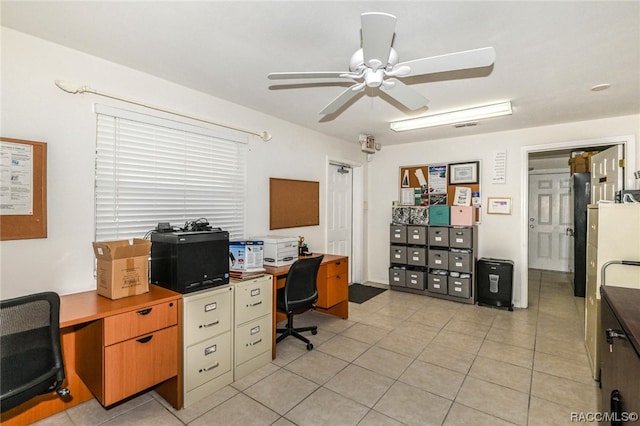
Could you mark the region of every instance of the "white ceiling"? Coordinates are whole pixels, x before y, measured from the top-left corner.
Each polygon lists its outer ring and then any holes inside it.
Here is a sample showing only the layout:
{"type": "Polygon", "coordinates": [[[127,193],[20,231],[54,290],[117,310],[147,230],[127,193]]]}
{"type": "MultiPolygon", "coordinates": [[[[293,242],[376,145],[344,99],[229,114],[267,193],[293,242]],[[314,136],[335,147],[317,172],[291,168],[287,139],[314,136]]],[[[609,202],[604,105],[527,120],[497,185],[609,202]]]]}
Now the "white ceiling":
{"type": "MultiPolygon", "coordinates": [[[[1,25],[115,62],[354,143],[362,133],[374,135],[377,142],[387,145],[640,113],[640,1],[521,2],[397,1],[382,2],[272,1],[127,2],[1,1],[1,25]],[[386,12],[398,16],[394,46],[402,61],[490,46],[495,48],[497,57],[493,68],[408,78],[403,81],[432,101],[429,108],[410,113],[374,89],[369,89],[335,115],[324,117],[317,113],[350,84],[309,81],[272,81],[265,78],[270,71],[347,71],[349,58],[360,46],[360,13],[373,11],[386,12]],[[389,121],[510,99],[515,113],[511,116],[486,120],[473,127],[457,128],[446,126],[425,130],[396,133],[389,129],[389,121]],[[598,83],[611,83],[611,89],[594,93],[590,88],[598,83]]],[[[76,82],[92,87],[91,81],[76,82]]]]}

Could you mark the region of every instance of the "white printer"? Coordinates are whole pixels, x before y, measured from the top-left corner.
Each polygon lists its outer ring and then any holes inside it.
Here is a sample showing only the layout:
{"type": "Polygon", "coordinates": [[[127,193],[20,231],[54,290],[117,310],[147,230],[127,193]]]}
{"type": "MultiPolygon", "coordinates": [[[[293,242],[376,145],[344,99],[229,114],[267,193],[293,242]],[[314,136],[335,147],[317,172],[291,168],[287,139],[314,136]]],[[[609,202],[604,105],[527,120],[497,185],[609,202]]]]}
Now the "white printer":
{"type": "Polygon", "coordinates": [[[292,264],[298,260],[298,237],[260,236],[258,237],[252,237],[253,240],[259,240],[263,241],[263,261],[264,265],[277,267],[292,264]]]}

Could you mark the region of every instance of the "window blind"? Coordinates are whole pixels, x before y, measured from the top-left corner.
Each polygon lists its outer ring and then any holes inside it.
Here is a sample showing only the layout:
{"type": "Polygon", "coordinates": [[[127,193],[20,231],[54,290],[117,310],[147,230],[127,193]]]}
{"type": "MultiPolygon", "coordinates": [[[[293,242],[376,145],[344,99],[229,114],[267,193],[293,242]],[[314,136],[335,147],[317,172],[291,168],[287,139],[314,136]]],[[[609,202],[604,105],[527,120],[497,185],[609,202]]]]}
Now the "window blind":
{"type": "Polygon", "coordinates": [[[240,137],[230,137],[228,132],[100,105],[96,105],[97,121],[97,135],[95,192],[96,241],[137,238],[142,238],[160,222],[168,222],[181,228],[186,222],[206,218],[212,227],[219,227],[229,232],[231,238],[243,238],[245,217],[246,169],[247,145],[240,137]]]}

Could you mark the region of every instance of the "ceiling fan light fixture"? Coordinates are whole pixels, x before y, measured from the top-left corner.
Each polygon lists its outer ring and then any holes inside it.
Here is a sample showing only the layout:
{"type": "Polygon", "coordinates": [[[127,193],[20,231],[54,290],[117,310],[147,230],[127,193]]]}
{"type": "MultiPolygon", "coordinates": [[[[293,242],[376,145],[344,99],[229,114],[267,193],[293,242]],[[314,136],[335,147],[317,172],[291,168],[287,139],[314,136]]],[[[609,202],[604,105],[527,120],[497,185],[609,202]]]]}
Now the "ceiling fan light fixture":
{"type": "Polygon", "coordinates": [[[465,109],[451,111],[443,113],[424,116],[410,119],[395,121],[390,123],[390,129],[398,132],[438,126],[444,125],[465,123],[512,114],[511,101],[498,103],[465,109]]]}

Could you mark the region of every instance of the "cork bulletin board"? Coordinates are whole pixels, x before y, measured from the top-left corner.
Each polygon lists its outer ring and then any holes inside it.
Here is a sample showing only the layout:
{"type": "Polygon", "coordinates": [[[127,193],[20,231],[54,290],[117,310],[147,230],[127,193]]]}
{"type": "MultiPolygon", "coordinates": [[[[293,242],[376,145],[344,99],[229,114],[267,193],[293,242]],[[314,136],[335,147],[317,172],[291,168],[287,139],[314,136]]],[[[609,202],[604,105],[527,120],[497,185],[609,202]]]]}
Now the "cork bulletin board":
{"type": "MultiPolygon", "coordinates": [[[[430,164],[415,166],[406,166],[400,167],[399,186],[400,191],[421,188],[420,205],[425,206],[440,204],[449,205],[453,205],[457,186],[469,188],[473,194],[480,194],[481,189],[479,181],[480,165],[478,161],[474,161],[469,163],[439,164],[430,164]],[[476,179],[471,182],[463,183],[453,183],[450,174],[452,166],[471,164],[476,164],[476,179]]],[[[479,222],[480,218],[480,210],[476,208],[476,221],[479,222]]],[[[401,200],[403,194],[399,194],[401,200]]]]}
{"type": "Polygon", "coordinates": [[[0,156],[2,163],[2,198],[0,220],[0,240],[9,240],[47,238],[47,143],[0,137],[0,156]]]}
{"type": "Polygon", "coordinates": [[[315,181],[296,180],[276,178],[270,178],[270,230],[307,226],[319,225],[319,182],[315,181]]]}

